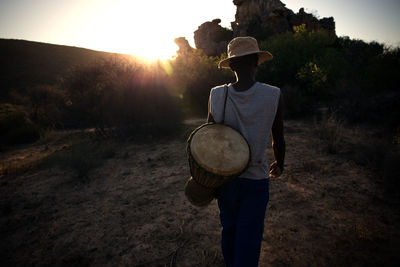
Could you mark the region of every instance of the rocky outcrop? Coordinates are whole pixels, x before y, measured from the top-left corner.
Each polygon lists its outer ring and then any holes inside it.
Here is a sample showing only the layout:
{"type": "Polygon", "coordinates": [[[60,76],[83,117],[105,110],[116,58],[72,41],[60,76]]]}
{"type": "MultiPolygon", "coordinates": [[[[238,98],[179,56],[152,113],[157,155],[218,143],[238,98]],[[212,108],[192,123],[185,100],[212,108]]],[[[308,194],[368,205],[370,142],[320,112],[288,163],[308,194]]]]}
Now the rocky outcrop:
{"type": "Polygon", "coordinates": [[[175,44],[179,47],[179,50],[177,51],[177,55],[186,55],[191,53],[192,51],[193,53],[193,48],[191,47],[189,43],[185,37],[179,37],[174,39],[175,44]]]}
{"type": "Polygon", "coordinates": [[[270,36],[256,36],[260,38],[266,39],[273,35],[293,30],[293,26],[297,26],[305,23],[307,30],[325,30],[331,35],[335,35],[335,23],[332,17],[319,20],[311,14],[306,13],[302,7],[296,15],[292,10],[285,7],[285,4],[278,0],[234,0],[233,2],[237,7],[235,18],[235,21],[231,23],[232,28],[234,33],[234,37],[238,36],[267,34],[270,36]]]}
{"type": "Polygon", "coordinates": [[[227,44],[233,37],[250,35],[255,37],[260,40],[265,40],[276,34],[284,33],[288,31],[293,31],[293,26],[297,26],[302,24],[306,24],[306,29],[310,31],[323,30],[333,37],[336,37],[335,28],[335,23],[333,17],[318,19],[313,15],[305,12],[303,7],[296,13],[289,9],[279,0],[233,0],[233,4],[237,6],[235,17],[235,21],[230,23],[233,31],[231,31],[219,25],[222,20],[216,19],[210,22],[206,22],[200,25],[194,33],[194,39],[196,48],[201,49],[207,56],[217,56],[226,51],[227,44]]]}
{"type": "Polygon", "coordinates": [[[210,22],[206,22],[200,25],[194,33],[194,39],[196,48],[203,50],[204,53],[209,56],[218,56],[222,53],[226,51],[227,43],[232,39],[233,33],[229,30],[219,25],[221,21],[220,19],[215,19],[210,22]]]}
{"type": "Polygon", "coordinates": [[[303,7],[302,9],[301,7],[298,14],[296,14],[297,20],[297,24],[293,24],[293,25],[297,25],[304,24],[306,25],[307,30],[312,31],[320,30],[324,30],[333,35],[335,35],[335,23],[333,17],[318,19],[311,14],[305,12],[303,7]]]}
{"type": "MultiPolygon", "coordinates": [[[[260,23],[265,25],[268,21],[272,22],[278,18],[278,19],[286,17],[290,14],[290,10],[287,9],[283,3],[278,0],[234,0],[233,2],[237,7],[235,18],[235,22],[232,22],[232,27],[234,31],[234,36],[242,36],[247,34],[247,29],[250,24],[255,23],[260,23]]],[[[275,24],[279,25],[280,23],[275,21],[274,25],[275,24]]]]}

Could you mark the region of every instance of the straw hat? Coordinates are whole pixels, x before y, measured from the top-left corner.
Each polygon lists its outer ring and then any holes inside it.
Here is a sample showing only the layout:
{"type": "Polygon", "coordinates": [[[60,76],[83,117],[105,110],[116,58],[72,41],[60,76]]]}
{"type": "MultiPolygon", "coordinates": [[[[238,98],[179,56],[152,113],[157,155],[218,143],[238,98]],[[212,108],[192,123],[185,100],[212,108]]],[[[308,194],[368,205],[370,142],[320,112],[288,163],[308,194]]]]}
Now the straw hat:
{"type": "Polygon", "coordinates": [[[228,54],[228,58],[223,60],[219,62],[219,68],[230,68],[229,63],[231,58],[234,58],[247,55],[254,54],[258,54],[258,65],[265,61],[270,61],[273,57],[271,53],[267,51],[260,51],[258,44],[256,39],[252,37],[237,37],[229,42],[227,49],[228,54]]]}

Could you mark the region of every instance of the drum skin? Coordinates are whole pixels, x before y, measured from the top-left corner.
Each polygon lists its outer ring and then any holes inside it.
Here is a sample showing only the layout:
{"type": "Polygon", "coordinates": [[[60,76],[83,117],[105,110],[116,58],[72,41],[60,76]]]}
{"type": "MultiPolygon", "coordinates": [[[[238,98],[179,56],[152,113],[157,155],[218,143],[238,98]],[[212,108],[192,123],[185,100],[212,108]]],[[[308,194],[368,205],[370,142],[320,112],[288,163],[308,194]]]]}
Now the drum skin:
{"type": "Polygon", "coordinates": [[[206,187],[212,188],[216,188],[237,177],[245,171],[250,161],[250,149],[248,144],[244,137],[239,132],[228,126],[214,123],[207,123],[198,127],[192,132],[187,141],[187,152],[191,174],[195,181],[206,187]]]}

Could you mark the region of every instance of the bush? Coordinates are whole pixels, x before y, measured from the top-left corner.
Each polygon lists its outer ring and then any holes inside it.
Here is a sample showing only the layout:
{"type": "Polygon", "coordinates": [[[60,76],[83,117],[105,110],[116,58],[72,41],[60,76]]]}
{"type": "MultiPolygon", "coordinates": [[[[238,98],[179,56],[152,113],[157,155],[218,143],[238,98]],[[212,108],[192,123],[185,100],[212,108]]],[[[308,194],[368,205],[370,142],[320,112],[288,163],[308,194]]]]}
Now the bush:
{"type": "Polygon", "coordinates": [[[317,130],[319,137],[323,142],[328,152],[333,154],[337,153],[339,149],[339,145],[340,145],[343,138],[343,123],[339,120],[336,117],[334,113],[333,113],[328,117],[323,119],[319,125],[317,125],[317,130]]]}
{"type": "Polygon", "coordinates": [[[167,134],[173,132],[175,127],[181,120],[181,115],[178,104],[178,97],[171,95],[167,88],[167,72],[160,63],[151,66],[141,65],[134,62],[116,60],[114,61],[105,61],[100,64],[74,70],[66,80],[65,85],[70,116],[70,125],[77,127],[118,128],[123,128],[130,131],[134,134],[167,134]]]}
{"type": "Polygon", "coordinates": [[[294,28],[294,33],[288,32],[283,34],[277,35],[266,42],[261,40],[260,45],[261,50],[269,50],[274,56],[273,60],[259,66],[257,74],[257,79],[262,82],[270,83],[279,87],[282,89],[285,101],[285,116],[290,118],[307,116],[315,113],[315,108],[321,105],[325,105],[329,102],[332,89],[341,71],[342,58],[333,47],[335,39],[324,31],[319,31],[311,32],[307,31],[305,25],[301,25],[294,28]]]}
{"type": "Polygon", "coordinates": [[[2,103],[4,104],[0,104],[0,145],[13,145],[32,142],[37,140],[40,136],[39,128],[30,120],[28,114],[23,107],[15,105],[2,103]]]}
{"type": "Polygon", "coordinates": [[[299,27],[294,33],[288,32],[283,34],[277,35],[269,40],[268,42],[260,41],[260,49],[270,51],[273,55],[275,59],[260,66],[257,77],[260,81],[271,82],[279,86],[283,86],[284,84],[295,85],[299,82],[296,76],[300,69],[310,62],[313,62],[323,69],[329,69],[329,65],[335,64],[335,62],[326,62],[326,65],[321,63],[323,62],[322,58],[334,43],[334,39],[323,31],[309,32],[305,30],[305,27],[299,27]]]}
{"type": "Polygon", "coordinates": [[[63,116],[65,113],[65,99],[64,92],[54,86],[44,85],[38,85],[27,89],[27,96],[29,100],[28,106],[30,107],[31,111],[31,116],[32,120],[43,127],[57,127],[62,124],[63,116]]]}
{"type": "Polygon", "coordinates": [[[227,83],[234,80],[234,75],[230,70],[222,69],[218,69],[218,63],[223,57],[209,57],[205,55],[199,50],[195,50],[194,52],[178,56],[171,64],[173,71],[171,77],[171,86],[180,90],[182,99],[182,107],[186,116],[200,116],[205,117],[207,113],[207,106],[210,90],[215,86],[227,83]]]}
{"type": "Polygon", "coordinates": [[[398,74],[400,67],[400,48],[385,48],[383,44],[375,42],[367,43],[361,40],[356,40],[345,37],[335,38],[322,31],[307,31],[305,25],[294,26],[294,33],[289,32],[275,36],[268,41],[260,40],[260,48],[271,52],[274,56],[273,60],[258,67],[257,80],[275,85],[281,88],[284,94],[286,117],[300,117],[314,115],[319,106],[328,106],[338,111],[336,116],[352,122],[367,122],[395,129],[398,124],[395,119],[399,116],[398,106],[400,97],[398,89],[400,78],[398,74]]]}
{"type": "Polygon", "coordinates": [[[309,98],[297,86],[285,85],[281,88],[280,88],[283,95],[284,101],[284,114],[285,118],[301,118],[307,115],[312,113],[315,108],[313,104],[309,102],[309,98]]]}
{"type": "Polygon", "coordinates": [[[20,105],[24,105],[26,110],[29,114],[30,119],[36,124],[43,128],[59,128],[62,124],[65,114],[66,116],[65,107],[66,105],[64,92],[57,87],[44,84],[38,85],[27,88],[24,94],[14,91],[10,91],[10,99],[15,103],[20,105]]]}

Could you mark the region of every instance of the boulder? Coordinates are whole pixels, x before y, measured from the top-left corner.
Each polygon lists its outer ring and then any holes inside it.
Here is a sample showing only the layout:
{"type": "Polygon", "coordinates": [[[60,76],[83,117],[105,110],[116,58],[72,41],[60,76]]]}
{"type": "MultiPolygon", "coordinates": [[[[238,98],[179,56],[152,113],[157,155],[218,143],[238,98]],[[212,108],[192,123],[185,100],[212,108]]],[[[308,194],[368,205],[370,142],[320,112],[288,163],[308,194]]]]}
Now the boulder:
{"type": "Polygon", "coordinates": [[[292,10],[285,7],[285,4],[278,0],[234,0],[233,2],[237,8],[235,16],[235,21],[231,23],[234,37],[239,36],[253,35],[257,38],[266,39],[276,34],[283,33],[287,31],[293,31],[293,26],[297,26],[302,24],[306,24],[306,28],[311,31],[316,30],[325,30],[330,34],[336,36],[335,31],[335,23],[332,17],[319,20],[311,14],[306,13],[302,7],[296,15],[292,10]]]}
{"type": "Polygon", "coordinates": [[[185,55],[189,54],[193,52],[193,48],[191,47],[189,43],[185,37],[179,37],[174,39],[175,44],[179,47],[179,50],[177,51],[177,55],[185,55]]]}
{"type": "Polygon", "coordinates": [[[260,40],[266,40],[272,36],[289,31],[293,31],[293,26],[297,26],[302,24],[306,24],[306,29],[310,31],[323,30],[327,32],[334,38],[336,38],[335,27],[335,23],[333,17],[318,19],[312,14],[306,13],[302,7],[297,14],[289,9],[279,0],[233,0],[233,4],[237,6],[235,17],[235,21],[231,23],[232,31],[220,26],[221,19],[217,19],[201,24],[194,33],[194,39],[196,48],[201,49],[207,56],[217,56],[226,51],[227,44],[233,37],[250,35],[260,40]]]}
{"type": "Polygon", "coordinates": [[[232,38],[233,35],[231,31],[219,25],[221,21],[220,19],[215,19],[212,21],[206,22],[200,25],[194,33],[194,39],[196,48],[201,49],[206,55],[211,56],[219,56],[221,53],[226,52],[226,48],[228,43],[232,38]]]}

